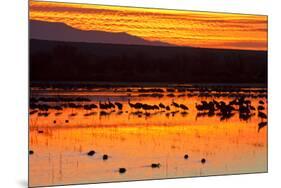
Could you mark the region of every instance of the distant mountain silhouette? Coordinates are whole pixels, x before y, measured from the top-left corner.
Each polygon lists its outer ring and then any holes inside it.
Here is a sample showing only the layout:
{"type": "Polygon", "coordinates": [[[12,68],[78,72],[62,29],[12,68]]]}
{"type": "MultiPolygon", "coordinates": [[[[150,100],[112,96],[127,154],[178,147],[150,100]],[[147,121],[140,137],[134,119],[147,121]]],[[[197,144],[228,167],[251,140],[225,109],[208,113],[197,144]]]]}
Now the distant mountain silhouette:
{"type": "Polygon", "coordinates": [[[116,44],[137,45],[161,46],[173,46],[170,44],[158,41],[148,41],[139,37],[133,36],[128,34],[124,32],[115,33],[111,32],[96,31],[94,30],[86,31],[73,28],[63,23],[55,22],[49,22],[33,20],[30,20],[30,39],[36,39],[56,41],[77,42],[100,43],[116,44]]]}

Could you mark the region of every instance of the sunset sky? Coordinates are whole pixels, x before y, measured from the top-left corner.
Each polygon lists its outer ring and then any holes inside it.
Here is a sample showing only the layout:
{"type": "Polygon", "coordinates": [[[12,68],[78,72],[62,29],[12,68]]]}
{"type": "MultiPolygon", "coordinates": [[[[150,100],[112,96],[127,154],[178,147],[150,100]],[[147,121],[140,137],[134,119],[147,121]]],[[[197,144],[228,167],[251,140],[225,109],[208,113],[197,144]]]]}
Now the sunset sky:
{"type": "Polygon", "coordinates": [[[180,46],[187,46],[209,48],[241,49],[262,50],[267,50],[267,16],[259,16],[235,14],[227,14],[171,10],[149,9],[121,7],[82,4],[57,3],[51,2],[40,2],[30,1],[30,19],[52,22],[62,22],[74,28],[82,30],[97,30],[111,32],[125,32],[131,35],[137,36],[152,41],[160,41],[180,46]]]}

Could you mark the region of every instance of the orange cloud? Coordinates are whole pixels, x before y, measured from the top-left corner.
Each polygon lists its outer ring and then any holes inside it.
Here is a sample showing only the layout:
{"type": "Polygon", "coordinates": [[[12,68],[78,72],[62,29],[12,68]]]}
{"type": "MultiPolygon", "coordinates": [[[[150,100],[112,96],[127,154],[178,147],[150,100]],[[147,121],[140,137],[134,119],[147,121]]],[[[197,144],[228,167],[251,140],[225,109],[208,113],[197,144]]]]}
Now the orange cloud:
{"type": "Polygon", "coordinates": [[[108,6],[96,5],[63,3],[30,1],[30,19],[52,22],[62,22],[72,27],[83,30],[97,30],[111,32],[124,32],[152,41],[156,40],[180,46],[188,46],[214,48],[239,49],[262,50],[267,50],[267,17],[263,16],[232,14],[213,13],[171,10],[151,9],[108,6]]]}

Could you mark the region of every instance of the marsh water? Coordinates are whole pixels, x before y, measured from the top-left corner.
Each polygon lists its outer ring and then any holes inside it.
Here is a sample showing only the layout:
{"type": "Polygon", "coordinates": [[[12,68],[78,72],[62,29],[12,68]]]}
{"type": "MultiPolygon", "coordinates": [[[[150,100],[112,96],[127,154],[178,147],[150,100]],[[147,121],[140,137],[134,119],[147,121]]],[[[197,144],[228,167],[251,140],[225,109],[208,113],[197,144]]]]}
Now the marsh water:
{"type": "Polygon", "coordinates": [[[258,116],[258,107],[263,106],[262,112],[267,114],[267,92],[265,88],[249,87],[241,87],[233,89],[205,89],[189,86],[180,88],[156,87],[106,87],[84,88],[52,88],[32,87],[30,103],[37,105],[30,107],[29,128],[29,149],[34,152],[29,155],[29,185],[34,186],[105,182],[131,180],[170,178],[262,172],[267,171],[267,126],[258,127],[261,122],[267,122],[266,118],[258,116]],[[199,108],[203,101],[208,102],[215,101],[227,103],[242,97],[250,103],[253,110],[246,116],[242,116],[238,109],[231,110],[231,115],[224,116],[216,110],[212,113],[204,111],[199,108]],[[158,108],[150,109],[137,108],[136,103],[146,104],[152,106],[157,104],[158,108]],[[122,109],[117,106],[101,109],[100,104],[113,104],[117,102],[122,104],[122,109]],[[182,107],[177,107],[172,103],[183,104],[189,109],[182,107]],[[118,168],[126,168],[126,173],[120,173],[118,168]],[[88,155],[88,151],[95,151],[95,155],[88,155]],[[169,108],[160,108],[160,103],[169,108]],[[102,158],[105,154],[109,157],[105,160],[102,158]],[[152,163],[159,164],[152,169],[152,163]],[[92,104],[98,107],[88,108],[92,104]],[[201,160],[206,159],[204,164],[201,160]]]}

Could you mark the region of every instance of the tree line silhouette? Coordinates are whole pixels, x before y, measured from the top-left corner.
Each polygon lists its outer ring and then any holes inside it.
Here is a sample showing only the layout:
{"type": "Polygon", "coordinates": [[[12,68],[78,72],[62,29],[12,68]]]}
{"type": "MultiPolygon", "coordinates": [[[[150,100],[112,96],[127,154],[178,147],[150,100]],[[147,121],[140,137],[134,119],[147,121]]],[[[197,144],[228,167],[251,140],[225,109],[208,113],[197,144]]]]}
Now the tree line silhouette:
{"type": "Polygon", "coordinates": [[[162,82],[185,83],[260,83],[267,84],[267,51],[230,50],[183,47],[169,47],[128,45],[81,43],[67,42],[49,41],[30,39],[30,81],[97,81],[120,82],[162,82]]]}

